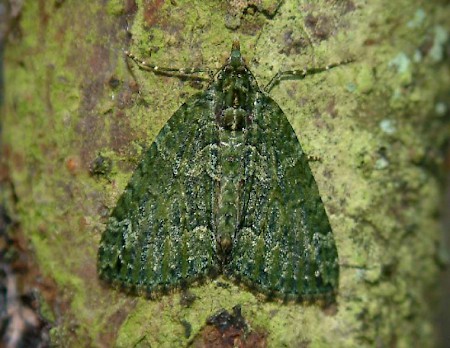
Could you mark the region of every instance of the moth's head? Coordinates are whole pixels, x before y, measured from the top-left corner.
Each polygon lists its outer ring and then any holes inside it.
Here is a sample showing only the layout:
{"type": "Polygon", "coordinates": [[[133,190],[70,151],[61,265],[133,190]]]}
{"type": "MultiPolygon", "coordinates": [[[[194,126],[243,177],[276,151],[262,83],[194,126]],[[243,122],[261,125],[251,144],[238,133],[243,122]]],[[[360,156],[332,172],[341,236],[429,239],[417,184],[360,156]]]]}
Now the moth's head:
{"type": "Polygon", "coordinates": [[[235,69],[235,70],[239,70],[245,67],[245,62],[241,54],[240,48],[240,44],[239,40],[234,40],[233,42],[230,56],[228,60],[228,65],[235,69]]]}
{"type": "Polygon", "coordinates": [[[220,71],[219,71],[217,79],[221,88],[222,86],[226,91],[230,88],[234,90],[237,89],[242,89],[245,85],[247,89],[245,92],[249,89],[250,80],[254,79],[251,73],[246,64],[245,60],[242,55],[240,49],[240,44],[239,40],[235,40],[232,45],[231,53],[226,62],[220,71]]]}
{"type": "Polygon", "coordinates": [[[241,54],[239,41],[235,40],[233,43],[230,56],[225,64],[216,76],[214,82],[211,87],[215,92],[215,97],[218,102],[216,108],[217,123],[224,129],[234,131],[241,131],[247,127],[251,122],[252,112],[255,102],[256,94],[260,91],[256,81],[246,64],[241,54]]]}

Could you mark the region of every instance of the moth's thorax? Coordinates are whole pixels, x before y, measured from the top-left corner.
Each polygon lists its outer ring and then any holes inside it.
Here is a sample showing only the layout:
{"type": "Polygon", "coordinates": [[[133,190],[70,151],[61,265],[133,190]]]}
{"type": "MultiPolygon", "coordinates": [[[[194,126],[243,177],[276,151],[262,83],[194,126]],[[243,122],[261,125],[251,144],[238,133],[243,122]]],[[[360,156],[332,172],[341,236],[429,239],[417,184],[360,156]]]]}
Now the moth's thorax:
{"type": "Polygon", "coordinates": [[[255,96],[259,88],[254,77],[246,65],[240,53],[239,49],[233,49],[226,63],[217,75],[212,87],[214,88],[217,96],[216,117],[218,125],[226,130],[235,131],[241,131],[249,126],[252,121],[252,114],[255,96]]]}

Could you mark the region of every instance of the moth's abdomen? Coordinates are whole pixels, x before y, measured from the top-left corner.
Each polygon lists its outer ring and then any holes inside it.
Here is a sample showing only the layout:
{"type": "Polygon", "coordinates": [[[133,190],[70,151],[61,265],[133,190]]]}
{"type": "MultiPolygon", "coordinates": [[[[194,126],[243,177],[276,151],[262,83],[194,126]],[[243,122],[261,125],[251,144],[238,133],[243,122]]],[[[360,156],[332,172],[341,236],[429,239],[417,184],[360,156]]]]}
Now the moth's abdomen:
{"type": "Polygon", "coordinates": [[[229,141],[220,143],[219,152],[219,159],[218,163],[220,174],[216,191],[216,207],[215,211],[216,219],[216,239],[221,253],[220,258],[222,262],[227,262],[231,254],[232,243],[240,223],[241,216],[242,184],[244,167],[243,165],[242,156],[239,151],[236,151],[236,147],[243,147],[243,144],[234,142],[233,139],[226,139],[229,141]]]}

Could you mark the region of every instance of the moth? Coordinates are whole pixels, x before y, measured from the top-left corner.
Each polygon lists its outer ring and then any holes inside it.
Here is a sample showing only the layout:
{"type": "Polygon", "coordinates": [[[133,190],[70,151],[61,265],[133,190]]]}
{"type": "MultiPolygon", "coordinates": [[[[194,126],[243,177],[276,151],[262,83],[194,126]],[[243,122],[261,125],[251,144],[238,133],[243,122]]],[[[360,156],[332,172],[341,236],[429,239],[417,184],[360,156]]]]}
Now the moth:
{"type": "MultiPolygon", "coordinates": [[[[338,287],[339,273],[338,255],[331,227],[307,158],[292,127],[280,107],[258,85],[241,54],[239,41],[233,43],[230,56],[205,90],[191,97],[174,113],[145,153],[111,214],[101,239],[98,255],[98,271],[101,278],[131,290],[150,295],[186,286],[194,282],[222,275],[268,296],[300,300],[333,295],[338,287]]],[[[287,75],[300,78],[332,68],[337,64],[325,68],[279,73],[268,85],[268,91],[287,75]]],[[[143,69],[165,71],[158,67],[146,64],[129,54],[143,69]]]]}

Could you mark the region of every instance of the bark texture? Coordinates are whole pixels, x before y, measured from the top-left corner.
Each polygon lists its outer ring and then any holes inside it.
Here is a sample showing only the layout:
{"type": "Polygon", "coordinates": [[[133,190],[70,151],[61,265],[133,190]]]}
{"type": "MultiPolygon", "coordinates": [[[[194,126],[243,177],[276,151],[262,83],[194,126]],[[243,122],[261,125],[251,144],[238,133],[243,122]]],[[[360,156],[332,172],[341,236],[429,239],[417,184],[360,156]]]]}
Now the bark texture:
{"type": "Polygon", "coordinates": [[[206,325],[207,318],[240,305],[231,322],[242,315],[251,334],[240,337],[249,346],[290,347],[431,346],[435,340],[432,322],[434,291],[440,264],[440,231],[437,218],[441,194],[442,147],[448,139],[450,76],[448,65],[450,21],[450,7],[447,1],[330,1],[270,0],[214,1],[110,0],[77,1],[31,0],[24,3],[18,29],[5,50],[5,104],[3,110],[3,160],[15,191],[14,210],[22,233],[28,240],[42,278],[35,281],[52,324],[51,339],[56,346],[150,347],[201,346],[224,335],[214,336],[206,325]],[[144,148],[150,145],[161,128],[187,97],[203,86],[188,80],[142,72],[126,62],[122,51],[126,49],[159,66],[219,68],[237,36],[251,69],[263,87],[277,71],[324,65],[354,58],[353,64],[301,80],[283,81],[270,93],[290,120],[306,152],[321,159],[310,164],[332,225],[340,260],[340,287],[335,307],[324,309],[316,304],[269,302],[223,278],[151,300],[127,295],[97,281],[96,254],[106,219],[131,175],[144,148]],[[49,299],[43,286],[53,286],[58,297],[49,299]]]}

